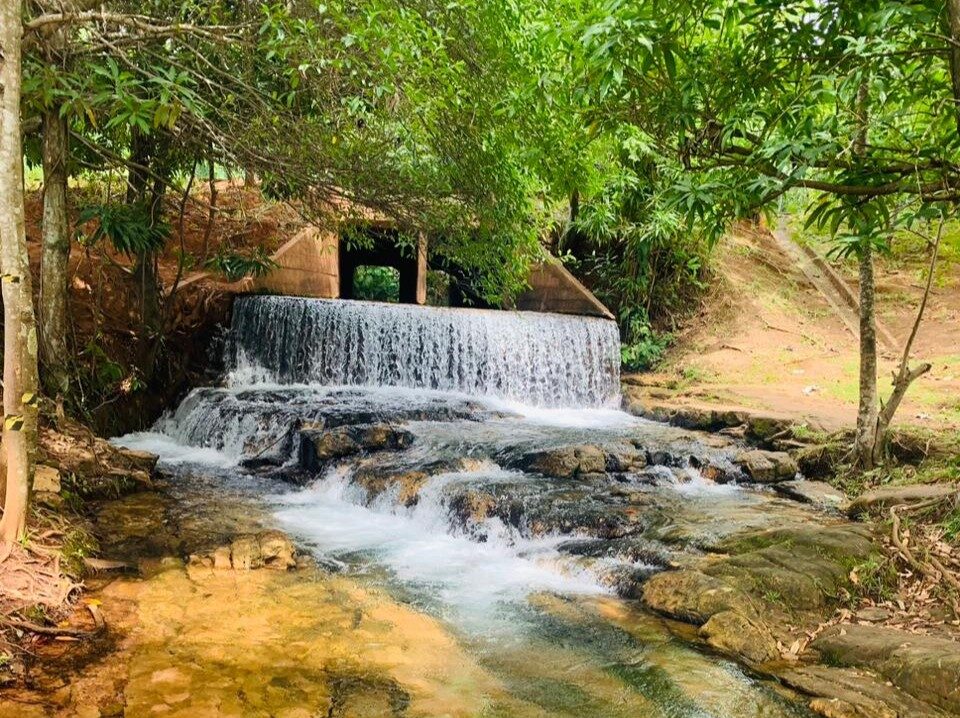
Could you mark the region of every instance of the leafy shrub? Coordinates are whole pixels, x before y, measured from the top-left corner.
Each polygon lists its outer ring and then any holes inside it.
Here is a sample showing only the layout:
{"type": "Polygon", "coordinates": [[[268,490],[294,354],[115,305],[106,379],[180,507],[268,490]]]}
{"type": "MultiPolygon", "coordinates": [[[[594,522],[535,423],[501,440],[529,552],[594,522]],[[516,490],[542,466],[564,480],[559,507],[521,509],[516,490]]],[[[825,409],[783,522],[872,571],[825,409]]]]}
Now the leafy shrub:
{"type": "Polygon", "coordinates": [[[561,242],[561,248],[570,254],[571,267],[603,302],[618,315],[626,355],[639,364],[654,363],[662,354],[668,340],[650,329],[670,331],[676,328],[680,318],[695,306],[698,296],[706,286],[707,267],[711,243],[710,236],[689,225],[667,190],[679,170],[667,163],[639,134],[629,134],[619,138],[613,152],[615,157],[599,185],[580,199],[577,214],[561,242]]]}
{"type": "Polygon", "coordinates": [[[262,276],[277,266],[276,263],[262,247],[258,247],[250,253],[239,253],[226,249],[222,249],[207,261],[205,266],[221,275],[229,281],[237,281],[246,277],[257,277],[262,276]]]}
{"type": "Polygon", "coordinates": [[[116,250],[128,256],[140,255],[156,252],[162,249],[170,233],[170,228],[166,223],[156,220],[144,204],[135,204],[89,205],[81,209],[78,223],[83,224],[96,220],[96,227],[90,234],[80,238],[83,245],[91,245],[106,237],[112,244],[116,250]]]}
{"type": "Polygon", "coordinates": [[[630,371],[641,371],[653,368],[661,361],[673,336],[668,333],[656,333],[646,319],[645,312],[635,312],[620,324],[625,325],[624,334],[624,342],[621,349],[621,361],[623,369],[630,371]]]}
{"type": "Polygon", "coordinates": [[[399,272],[392,267],[374,266],[361,266],[356,269],[354,279],[353,294],[355,298],[370,301],[399,302],[399,272]]]}

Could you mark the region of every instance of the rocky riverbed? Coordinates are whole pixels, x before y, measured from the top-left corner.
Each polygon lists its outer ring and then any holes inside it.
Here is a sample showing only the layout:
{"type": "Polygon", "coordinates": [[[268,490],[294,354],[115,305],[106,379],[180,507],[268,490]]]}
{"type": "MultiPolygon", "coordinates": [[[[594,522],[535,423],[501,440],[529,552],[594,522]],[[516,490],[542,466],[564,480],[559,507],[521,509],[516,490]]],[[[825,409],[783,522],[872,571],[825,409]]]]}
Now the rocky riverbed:
{"type": "MultiPolygon", "coordinates": [[[[956,642],[870,625],[869,615],[848,625],[827,626],[854,569],[877,551],[869,524],[846,519],[844,497],[802,479],[791,456],[751,448],[732,438],[677,429],[607,411],[557,413],[428,392],[274,388],[259,390],[200,390],[157,433],[130,437],[123,443],[162,454],[158,472],[144,476],[148,458],[135,452],[128,496],[98,502],[93,526],[103,555],[130,567],[119,576],[94,576],[85,600],[97,603],[109,626],[105,635],[77,646],[48,641],[21,681],[4,690],[0,716],[66,715],[607,716],[937,716],[959,712],[956,688],[960,674],[956,642]]],[[[82,605],[73,621],[88,620],[82,605]]]]}

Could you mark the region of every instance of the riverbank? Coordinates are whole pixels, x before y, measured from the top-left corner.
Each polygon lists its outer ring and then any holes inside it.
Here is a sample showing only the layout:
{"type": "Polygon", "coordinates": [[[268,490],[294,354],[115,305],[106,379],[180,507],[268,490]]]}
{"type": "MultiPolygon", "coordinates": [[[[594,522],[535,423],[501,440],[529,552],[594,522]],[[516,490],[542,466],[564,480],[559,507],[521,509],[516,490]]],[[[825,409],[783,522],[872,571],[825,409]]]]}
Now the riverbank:
{"type": "MultiPolygon", "coordinates": [[[[956,685],[955,635],[949,622],[908,624],[880,605],[862,605],[858,587],[885,551],[874,524],[842,518],[843,500],[821,492],[812,505],[776,494],[812,499],[816,481],[792,481],[791,458],[753,449],[728,436],[685,432],[597,414],[591,426],[514,415],[471,400],[450,404],[438,397],[385,403],[382,390],[366,405],[357,396],[323,392],[300,407],[275,390],[222,394],[250,402],[280,401],[286,416],[313,415],[305,465],[281,467],[276,457],[238,469],[217,466],[216,451],[181,447],[129,495],[89,501],[87,517],[103,556],[121,565],[87,579],[88,590],[62,626],[92,631],[91,605],[106,619],[106,631],[79,641],[33,638],[21,673],[0,691],[0,715],[316,715],[638,715],[806,715],[804,705],[824,716],[937,715],[955,710],[955,696],[930,687],[956,685]],[[290,570],[246,569],[264,561],[233,556],[264,544],[251,538],[278,525],[296,538],[302,555],[290,570]],[[495,474],[477,451],[506,439],[495,474]],[[496,525],[524,547],[519,553],[489,531],[496,525]],[[601,579],[593,588],[570,578],[573,568],[601,579]],[[324,479],[299,489],[303,468],[324,479]],[[452,536],[437,532],[448,520],[462,528],[452,536]],[[465,609],[481,630],[458,618],[465,609]],[[355,464],[349,475],[327,470],[355,464]]],[[[263,457],[264,440],[246,449],[263,457]]]]}

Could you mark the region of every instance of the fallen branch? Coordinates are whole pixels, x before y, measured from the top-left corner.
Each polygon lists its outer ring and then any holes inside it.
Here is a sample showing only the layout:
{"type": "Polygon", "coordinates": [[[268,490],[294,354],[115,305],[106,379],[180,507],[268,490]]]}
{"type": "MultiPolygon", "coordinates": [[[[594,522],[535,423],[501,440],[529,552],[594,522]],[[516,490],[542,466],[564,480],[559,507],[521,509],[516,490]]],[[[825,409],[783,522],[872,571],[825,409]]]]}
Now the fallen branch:
{"type": "MultiPolygon", "coordinates": [[[[892,522],[891,533],[891,540],[898,554],[910,567],[923,576],[931,580],[935,585],[945,580],[960,594],[960,580],[933,556],[931,561],[918,559],[909,548],[908,543],[901,535],[901,522],[898,510],[904,507],[891,507],[889,513],[892,522]]],[[[948,593],[946,598],[956,616],[960,619],[960,604],[958,598],[948,593]]],[[[939,502],[923,502],[928,505],[932,505],[939,502]]],[[[915,510],[920,506],[916,505],[911,509],[915,510]]]]}
{"type": "Polygon", "coordinates": [[[57,637],[68,637],[80,639],[90,639],[99,635],[106,630],[106,623],[99,609],[93,605],[87,605],[94,620],[95,626],[92,630],[69,627],[45,626],[28,621],[7,617],[0,618],[1,625],[36,634],[57,637]]]}

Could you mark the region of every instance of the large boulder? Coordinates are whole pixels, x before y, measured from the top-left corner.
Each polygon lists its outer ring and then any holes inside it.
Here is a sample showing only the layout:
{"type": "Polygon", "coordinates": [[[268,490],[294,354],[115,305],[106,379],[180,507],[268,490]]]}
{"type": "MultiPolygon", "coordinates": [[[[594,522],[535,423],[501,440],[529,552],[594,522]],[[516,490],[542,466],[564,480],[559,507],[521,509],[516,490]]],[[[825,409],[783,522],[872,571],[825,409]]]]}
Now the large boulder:
{"type": "Polygon", "coordinates": [[[750,481],[761,483],[774,483],[794,479],[799,471],[796,461],[786,452],[768,451],[754,449],[739,452],[734,459],[734,463],[740,466],[750,481]]]}
{"type": "Polygon", "coordinates": [[[898,629],[868,625],[843,625],[828,629],[812,645],[828,664],[842,666],[859,666],[876,671],[911,695],[952,713],[960,714],[960,643],[947,639],[907,633],[898,629]]]}
{"type": "Polygon", "coordinates": [[[774,489],[779,493],[792,499],[815,506],[822,509],[829,509],[839,511],[845,510],[848,503],[848,499],[844,492],[825,482],[798,479],[774,483],[774,489]]]}
{"type": "Polygon", "coordinates": [[[699,635],[706,640],[707,644],[722,653],[745,661],[750,664],[757,665],[766,663],[779,659],[780,655],[776,641],[767,627],[758,618],[750,618],[739,612],[728,610],[714,614],[699,630],[699,635]]]}
{"type": "Polygon", "coordinates": [[[938,710],[889,684],[884,680],[870,673],[853,669],[818,665],[811,665],[788,670],[778,675],[782,682],[793,689],[812,697],[810,707],[814,712],[829,718],[942,718],[943,714],[938,710]]]}
{"type": "Polygon", "coordinates": [[[930,500],[945,498],[960,492],[960,484],[952,483],[943,483],[939,484],[918,484],[899,486],[884,486],[864,492],[850,503],[847,513],[852,517],[856,517],[866,513],[878,512],[894,506],[909,505],[930,500]]]}
{"type": "Polygon", "coordinates": [[[698,625],[706,624],[714,615],[726,611],[732,611],[750,615],[755,613],[751,599],[745,594],[721,579],[693,570],[664,571],[653,576],[643,585],[642,596],[645,603],[652,609],[669,617],[698,625]]]}
{"type": "Polygon", "coordinates": [[[606,471],[607,457],[603,449],[594,445],[567,446],[529,453],[521,458],[521,468],[555,478],[570,478],[590,474],[598,474],[606,471]]]}
{"type": "Polygon", "coordinates": [[[413,443],[413,435],[408,431],[391,424],[376,424],[341,426],[329,429],[305,429],[300,432],[301,439],[299,456],[301,467],[310,470],[317,470],[329,461],[364,452],[405,449],[413,443]]]}
{"type": "Polygon", "coordinates": [[[704,572],[721,579],[755,597],[767,597],[784,607],[797,610],[818,609],[833,603],[840,591],[849,582],[849,567],[868,559],[875,550],[868,528],[854,524],[825,525],[811,523],[743,534],[726,539],[713,548],[733,554],[705,568],[704,572]]]}

